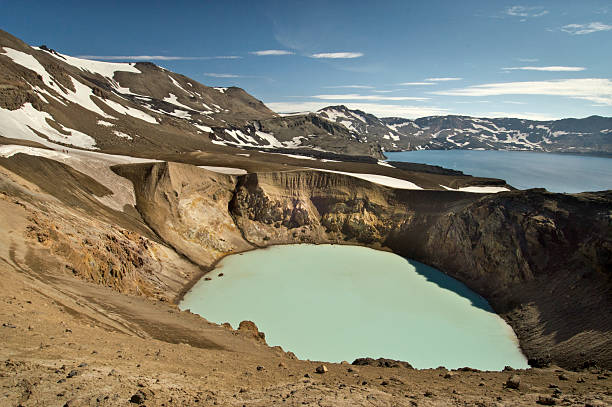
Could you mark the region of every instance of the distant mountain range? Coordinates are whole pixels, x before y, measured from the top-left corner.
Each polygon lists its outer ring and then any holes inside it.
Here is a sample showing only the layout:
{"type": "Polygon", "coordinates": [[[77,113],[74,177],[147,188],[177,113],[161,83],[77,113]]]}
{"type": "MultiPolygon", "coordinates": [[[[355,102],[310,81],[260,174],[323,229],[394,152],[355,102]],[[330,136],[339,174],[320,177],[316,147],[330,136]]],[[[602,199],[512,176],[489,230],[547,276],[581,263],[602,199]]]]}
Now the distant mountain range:
{"type": "Polygon", "coordinates": [[[330,106],[316,112],[321,116],[344,126],[362,142],[377,142],[384,151],[396,151],[433,149],[437,150],[454,149],[521,150],[552,152],[612,153],[612,118],[593,116],[582,119],[567,119],[548,121],[536,121],[512,118],[497,118],[493,119],[464,116],[431,116],[412,120],[398,117],[382,118],[357,110],[351,110],[344,106],[330,106]]]}
{"type": "Polygon", "coordinates": [[[76,58],[61,54],[45,46],[32,47],[0,29],[0,142],[7,143],[19,140],[51,146],[66,146],[124,154],[149,154],[159,152],[178,152],[236,147],[339,158],[346,156],[367,156],[381,159],[384,151],[431,149],[512,149],[563,152],[612,153],[612,118],[596,117],[540,122],[516,119],[484,119],[456,116],[438,116],[411,120],[400,118],[381,118],[342,106],[331,106],[314,113],[290,115],[278,115],[239,87],[213,88],[150,63],[109,63],[76,58]]]}

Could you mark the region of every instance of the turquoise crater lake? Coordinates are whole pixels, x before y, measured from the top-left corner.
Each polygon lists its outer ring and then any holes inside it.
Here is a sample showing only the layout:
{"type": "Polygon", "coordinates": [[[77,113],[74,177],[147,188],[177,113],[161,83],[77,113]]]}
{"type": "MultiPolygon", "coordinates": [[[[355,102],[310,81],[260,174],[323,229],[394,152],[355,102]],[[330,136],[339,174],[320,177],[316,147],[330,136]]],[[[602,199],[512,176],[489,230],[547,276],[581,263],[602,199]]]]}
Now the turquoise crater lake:
{"type": "Polygon", "coordinates": [[[417,368],[434,368],[441,365],[450,368],[468,366],[484,370],[500,370],[507,365],[517,368],[528,368],[527,362],[510,327],[494,312],[486,301],[461,283],[430,267],[394,254],[356,246],[304,244],[272,247],[229,256],[223,259],[211,274],[211,281],[200,280],[178,305],[217,323],[229,322],[234,328],[243,320],[253,320],[265,334],[268,344],[280,346],[295,353],[299,358],[335,362],[363,357],[383,357],[407,361],[417,368]]]}

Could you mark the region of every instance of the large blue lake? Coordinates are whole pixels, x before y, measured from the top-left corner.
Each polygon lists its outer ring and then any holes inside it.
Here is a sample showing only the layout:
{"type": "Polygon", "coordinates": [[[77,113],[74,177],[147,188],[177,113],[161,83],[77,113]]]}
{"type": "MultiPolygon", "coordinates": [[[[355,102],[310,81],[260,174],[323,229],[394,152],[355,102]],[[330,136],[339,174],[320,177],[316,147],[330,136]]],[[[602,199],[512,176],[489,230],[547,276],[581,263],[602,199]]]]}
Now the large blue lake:
{"type": "Polygon", "coordinates": [[[564,192],[571,193],[612,189],[612,158],[578,155],[512,151],[439,150],[409,151],[408,152],[384,153],[390,161],[399,161],[431,164],[462,171],[467,174],[475,176],[499,178],[506,180],[509,184],[519,189],[538,188],[542,187],[552,192],[564,192]]]}
{"type": "Polygon", "coordinates": [[[408,361],[417,368],[434,368],[441,365],[450,368],[469,366],[480,369],[499,370],[508,365],[518,368],[528,367],[512,329],[491,308],[485,300],[457,281],[432,268],[393,254],[361,247],[333,245],[291,245],[273,247],[225,257],[211,274],[212,281],[200,280],[180,303],[180,309],[189,309],[216,323],[229,322],[235,329],[241,320],[253,320],[265,334],[268,344],[281,346],[303,359],[330,361],[351,361],[359,357],[383,357],[408,361]]]}

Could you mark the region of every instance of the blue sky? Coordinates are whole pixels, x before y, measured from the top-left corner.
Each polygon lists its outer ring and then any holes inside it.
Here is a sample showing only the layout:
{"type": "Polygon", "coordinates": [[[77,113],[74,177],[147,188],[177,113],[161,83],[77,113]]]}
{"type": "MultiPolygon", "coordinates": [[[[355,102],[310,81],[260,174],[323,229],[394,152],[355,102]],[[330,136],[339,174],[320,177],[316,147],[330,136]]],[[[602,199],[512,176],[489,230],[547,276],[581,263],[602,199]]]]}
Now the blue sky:
{"type": "Polygon", "coordinates": [[[492,117],[504,116],[541,119],[597,115],[612,116],[612,0],[512,2],[491,0],[439,1],[230,1],[142,1],[101,2],[75,1],[0,1],[0,27],[32,45],[45,44],[65,54],[109,60],[148,60],[210,86],[240,86],[275,110],[284,112],[314,110],[327,105],[343,104],[382,116],[418,117],[441,114],[463,114],[492,117]]]}

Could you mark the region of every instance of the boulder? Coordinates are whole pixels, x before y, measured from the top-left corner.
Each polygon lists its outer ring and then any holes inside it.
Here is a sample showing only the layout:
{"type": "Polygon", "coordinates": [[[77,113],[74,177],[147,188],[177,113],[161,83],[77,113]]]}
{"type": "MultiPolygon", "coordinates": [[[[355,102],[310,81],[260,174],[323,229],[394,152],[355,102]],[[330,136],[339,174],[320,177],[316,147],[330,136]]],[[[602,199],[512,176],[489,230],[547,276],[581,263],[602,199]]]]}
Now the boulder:
{"type": "Polygon", "coordinates": [[[519,376],[515,374],[508,378],[505,384],[506,389],[507,388],[514,389],[519,389],[520,385],[520,376],[519,376]]]}
{"type": "Polygon", "coordinates": [[[256,340],[265,344],[266,343],[265,338],[265,334],[262,332],[260,332],[254,322],[245,320],[245,321],[240,322],[238,329],[239,333],[240,332],[246,333],[248,335],[252,335],[256,340]]]}
{"type": "Polygon", "coordinates": [[[319,374],[323,374],[327,372],[328,372],[328,367],[327,369],[326,365],[323,364],[316,367],[315,372],[319,374]]]}
{"type": "Polygon", "coordinates": [[[390,359],[380,358],[376,359],[370,358],[359,358],[353,361],[352,365],[363,366],[370,366],[390,368],[397,368],[402,367],[410,369],[414,368],[407,362],[394,360],[390,359]]]}

